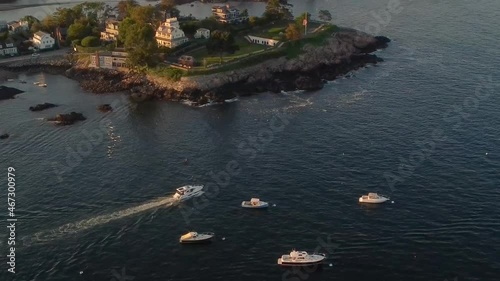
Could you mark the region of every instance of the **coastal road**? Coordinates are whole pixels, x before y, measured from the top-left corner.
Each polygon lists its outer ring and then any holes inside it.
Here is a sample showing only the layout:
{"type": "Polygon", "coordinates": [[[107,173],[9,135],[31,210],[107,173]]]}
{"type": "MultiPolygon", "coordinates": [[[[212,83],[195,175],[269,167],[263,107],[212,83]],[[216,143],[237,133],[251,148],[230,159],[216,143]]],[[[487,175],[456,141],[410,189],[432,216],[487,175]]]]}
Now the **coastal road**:
{"type": "Polygon", "coordinates": [[[38,57],[33,57],[30,55],[17,56],[3,59],[0,60],[0,65],[4,64],[8,64],[10,63],[23,61],[30,60],[34,61],[40,58],[47,58],[55,56],[60,56],[66,54],[72,48],[62,48],[58,50],[44,52],[40,53],[38,57]]]}

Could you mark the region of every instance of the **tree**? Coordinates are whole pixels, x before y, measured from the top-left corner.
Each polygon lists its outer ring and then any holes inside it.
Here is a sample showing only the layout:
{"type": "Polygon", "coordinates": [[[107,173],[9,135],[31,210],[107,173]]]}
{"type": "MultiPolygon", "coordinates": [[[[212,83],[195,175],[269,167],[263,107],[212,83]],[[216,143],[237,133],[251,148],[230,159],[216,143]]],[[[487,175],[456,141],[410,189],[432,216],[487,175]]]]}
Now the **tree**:
{"type": "Polygon", "coordinates": [[[157,64],[158,61],[157,56],[158,49],[155,37],[155,31],[152,26],[146,23],[136,23],[130,19],[126,24],[127,28],[127,32],[122,37],[121,30],[124,26],[120,25],[120,40],[125,43],[123,44],[128,51],[128,64],[133,67],[137,68],[146,67],[151,67],[157,64]]]}
{"type": "Polygon", "coordinates": [[[75,24],[70,25],[67,31],[67,41],[72,41],[76,39],[80,39],[80,40],[92,34],[92,28],[89,26],[79,22],[73,23],[75,24]]]}
{"type": "Polygon", "coordinates": [[[188,22],[184,22],[180,24],[181,28],[185,33],[187,35],[191,35],[195,34],[197,29],[199,28],[199,24],[198,26],[197,22],[190,21],[188,22]]]}
{"type": "Polygon", "coordinates": [[[266,6],[266,8],[263,17],[268,21],[280,20],[285,19],[289,19],[293,18],[293,16],[290,11],[290,7],[291,5],[285,0],[269,0],[266,6]]]}
{"type": "Polygon", "coordinates": [[[137,23],[144,24],[149,23],[153,23],[155,16],[154,18],[155,12],[155,8],[151,6],[138,6],[133,8],[132,8],[129,13],[130,13],[130,18],[134,20],[137,23]]]}
{"type": "Polygon", "coordinates": [[[218,53],[222,61],[222,53],[233,53],[238,50],[239,50],[239,46],[235,44],[235,41],[233,36],[230,32],[226,31],[215,30],[211,35],[211,36],[207,43],[206,48],[209,53],[218,53]]]}
{"type": "Polygon", "coordinates": [[[55,20],[57,24],[57,26],[66,27],[70,26],[77,18],[77,16],[74,10],[70,8],[57,8],[55,13],[53,15],[55,20]]]}
{"type": "Polygon", "coordinates": [[[260,24],[260,18],[255,16],[251,16],[249,19],[249,24],[252,26],[256,26],[260,24]]]}
{"type": "Polygon", "coordinates": [[[133,25],[137,23],[132,19],[130,18],[125,18],[119,25],[119,41],[123,43],[125,43],[125,41],[127,37],[128,32],[133,25]]]}
{"type": "Polygon", "coordinates": [[[123,1],[119,1],[116,8],[118,12],[118,17],[120,18],[124,18],[128,16],[129,15],[129,11],[134,7],[138,6],[139,4],[134,0],[121,0],[123,1]]]}
{"type": "Polygon", "coordinates": [[[100,39],[94,36],[87,36],[81,41],[81,45],[84,47],[96,47],[100,45],[100,39]]]}
{"type": "Polygon", "coordinates": [[[159,6],[162,10],[167,12],[173,9],[176,5],[175,0],[161,0],[159,6]]]}
{"type": "Polygon", "coordinates": [[[287,39],[293,41],[293,40],[297,40],[301,38],[302,34],[300,27],[296,24],[289,24],[287,28],[286,29],[285,34],[287,39]]]}
{"type": "Polygon", "coordinates": [[[30,30],[31,29],[34,23],[40,23],[40,22],[36,17],[30,16],[28,16],[30,15],[26,16],[22,18],[21,17],[21,21],[26,21],[28,22],[28,26],[30,30]]]}
{"type": "Polygon", "coordinates": [[[332,20],[332,16],[330,12],[327,10],[320,10],[319,13],[319,19],[323,21],[328,21],[328,22],[332,20]]]}

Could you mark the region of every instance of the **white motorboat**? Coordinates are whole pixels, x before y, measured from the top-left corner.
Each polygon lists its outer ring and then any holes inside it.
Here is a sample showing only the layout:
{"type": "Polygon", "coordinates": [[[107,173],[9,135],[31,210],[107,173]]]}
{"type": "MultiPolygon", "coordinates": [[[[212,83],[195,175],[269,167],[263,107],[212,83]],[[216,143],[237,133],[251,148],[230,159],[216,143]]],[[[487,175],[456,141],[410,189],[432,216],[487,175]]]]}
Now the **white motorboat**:
{"type": "Polygon", "coordinates": [[[212,239],[215,235],[214,233],[210,232],[199,233],[197,232],[190,232],[181,236],[179,242],[182,243],[192,243],[190,244],[199,243],[208,243],[212,241],[212,239]]]}
{"type": "Polygon", "coordinates": [[[47,87],[47,84],[43,83],[39,84],[38,85],[38,86],[43,87],[47,87]]]}
{"type": "Polygon", "coordinates": [[[383,203],[386,201],[391,200],[387,197],[385,197],[376,193],[368,193],[368,195],[364,195],[359,198],[359,202],[362,203],[383,203]]]}
{"type": "Polygon", "coordinates": [[[312,265],[319,264],[326,259],[326,255],[324,254],[313,254],[309,255],[308,253],[304,251],[300,251],[292,250],[289,255],[282,255],[278,260],[278,264],[282,266],[307,266],[312,265]]]}
{"type": "Polygon", "coordinates": [[[203,185],[185,185],[187,186],[183,186],[176,189],[176,193],[174,195],[174,199],[181,201],[184,201],[193,197],[197,197],[203,194],[204,193],[203,189],[203,185]]]}
{"type": "Polygon", "coordinates": [[[244,208],[253,208],[257,209],[266,208],[270,205],[266,202],[262,201],[261,202],[259,198],[251,198],[251,200],[249,201],[243,201],[241,205],[244,208]]]}
{"type": "Polygon", "coordinates": [[[42,82],[35,81],[37,82],[33,82],[34,85],[38,85],[42,82]]]}

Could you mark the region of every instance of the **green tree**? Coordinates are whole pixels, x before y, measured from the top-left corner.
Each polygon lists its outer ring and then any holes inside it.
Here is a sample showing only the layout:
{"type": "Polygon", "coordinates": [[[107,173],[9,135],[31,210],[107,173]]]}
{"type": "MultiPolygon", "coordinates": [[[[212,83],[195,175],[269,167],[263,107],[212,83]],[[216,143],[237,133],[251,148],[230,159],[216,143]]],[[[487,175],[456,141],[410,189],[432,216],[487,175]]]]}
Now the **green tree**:
{"type": "Polygon", "coordinates": [[[27,21],[28,23],[29,29],[31,29],[34,23],[40,23],[40,22],[36,17],[28,15],[29,16],[26,16],[22,18],[21,17],[21,21],[27,21]]]}
{"type": "Polygon", "coordinates": [[[331,13],[327,10],[320,10],[319,13],[319,19],[323,21],[332,21],[332,17],[331,13]]]}
{"type": "Polygon", "coordinates": [[[80,39],[76,39],[71,41],[72,46],[79,46],[81,45],[81,41],[80,39]]]}
{"type": "Polygon", "coordinates": [[[67,39],[68,41],[72,41],[76,39],[80,39],[80,40],[92,34],[92,28],[88,25],[84,25],[83,23],[77,22],[71,25],[70,25],[67,31],[67,39]]]}
{"type": "Polygon", "coordinates": [[[218,53],[222,62],[222,57],[224,53],[233,53],[238,50],[239,50],[239,46],[235,44],[235,41],[233,35],[227,31],[215,30],[211,35],[207,43],[206,48],[209,53],[218,53]]]}
{"type": "Polygon", "coordinates": [[[100,45],[100,41],[98,37],[92,36],[87,36],[81,41],[81,45],[84,47],[96,47],[100,45]]]}
{"type": "Polygon", "coordinates": [[[77,15],[73,9],[69,8],[57,8],[53,15],[55,20],[57,24],[57,26],[63,27],[67,27],[71,25],[76,20],[78,15],[77,15]]]}
{"type": "Polygon", "coordinates": [[[131,21],[125,37],[120,37],[129,53],[128,60],[128,64],[134,68],[149,67],[156,65],[158,61],[157,57],[158,49],[155,37],[155,31],[151,25],[144,23],[134,23],[131,21]]]}
{"type": "Polygon", "coordinates": [[[139,5],[137,1],[133,0],[123,0],[118,2],[117,7],[118,15],[120,18],[124,18],[128,16],[129,15],[129,11],[134,7],[135,7],[139,5]]]}
{"type": "Polygon", "coordinates": [[[292,40],[291,41],[300,39],[302,37],[302,33],[300,27],[296,24],[289,24],[285,31],[285,35],[288,40],[292,40]]]}
{"type": "Polygon", "coordinates": [[[130,18],[134,20],[135,22],[140,24],[153,23],[155,19],[155,8],[151,6],[138,6],[133,8],[132,8],[130,12],[130,18]]]}
{"type": "Polygon", "coordinates": [[[133,25],[137,23],[132,19],[130,18],[125,18],[119,25],[119,41],[124,44],[127,37],[128,32],[133,25]]]}
{"type": "Polygon", "coordinates": [[[187,35],[191,35],[195,34],[197,29],[201,26],[198,25],[198,22],[188,21],[190,22],[183,22],[180,24],[181,28],[185,33],[187,35]]]}
{"type": "Polygon", "coordinates": [[[280,20],[285,19],[289,19],[293,18],[293,17],[290,11],[290,7],[291,5],[285,0],[269,0],[267,3],[265,11],[263,15],[264,18],[268,21],[280,20]]]}

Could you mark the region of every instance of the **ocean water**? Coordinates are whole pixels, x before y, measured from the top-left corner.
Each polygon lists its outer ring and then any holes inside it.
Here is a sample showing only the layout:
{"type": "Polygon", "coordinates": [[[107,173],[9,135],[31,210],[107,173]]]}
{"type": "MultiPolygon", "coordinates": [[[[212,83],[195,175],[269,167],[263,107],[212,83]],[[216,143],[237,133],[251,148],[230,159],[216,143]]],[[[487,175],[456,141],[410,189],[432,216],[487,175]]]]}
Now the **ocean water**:
{"type": "Polygon", "coordinates": [[[500,200],[500,71],[498,67],[498,18],[500,2],[494,0],[472,1],[401,1],[387,12],[389,1],[294,1],[294,9],[331,9],[336,23],[383,34],[393,40],[388,48],[377,53],[386,62],[355,71],[351,78],[339,79],[312,93],[296,92],[242,97],[232,103],[199,108],[168,102],[131,103],[120,94],[95,95],[83,92],[76,82],[63,77],[40,73],[19,76],[29,83],[3,82],[26,91],[15,99],[0,101],[0,133],[7,132],[12,137],[0,141],[1,167],[3,171],[1,253],[0,280],[64,281],[69,280],[303,280],[497,280],[500,273],[500,212],[496,203],[500,200]],[[8,167],[16,168],[16,274],[7,273],[6,171],[8,167]],[[277,258],[293,249],[328,253],[328,260],[321,271],[283,270],[276,265],[277,258]],[[186,184],[205,184],[208,196],[175,205],[170,198],[176,188],[186,184]],[[179,245],[179,236],[190,230],[216,232],[216,240],[210,246],[179,245]],[[58,127],[42,119],[70,111],[82,112],[88,119],[72,126],[58,127]],[[376,206],[358,205],[358,197],[368,192],[378,192],[390,196],[392,202],[376,206]],[[253,196],[272,203],[267,211],[242,210],[239,204],[253,196]],[[43,102],[57,103],[59,107],[40,112],[29,112],[28,107],[43,102]],[[101,103],[114,103],[115,112],[100,113],[95,108],[101,103]],[[42,80],[49,86],[43,89],[32,84],[42,80]]]}

